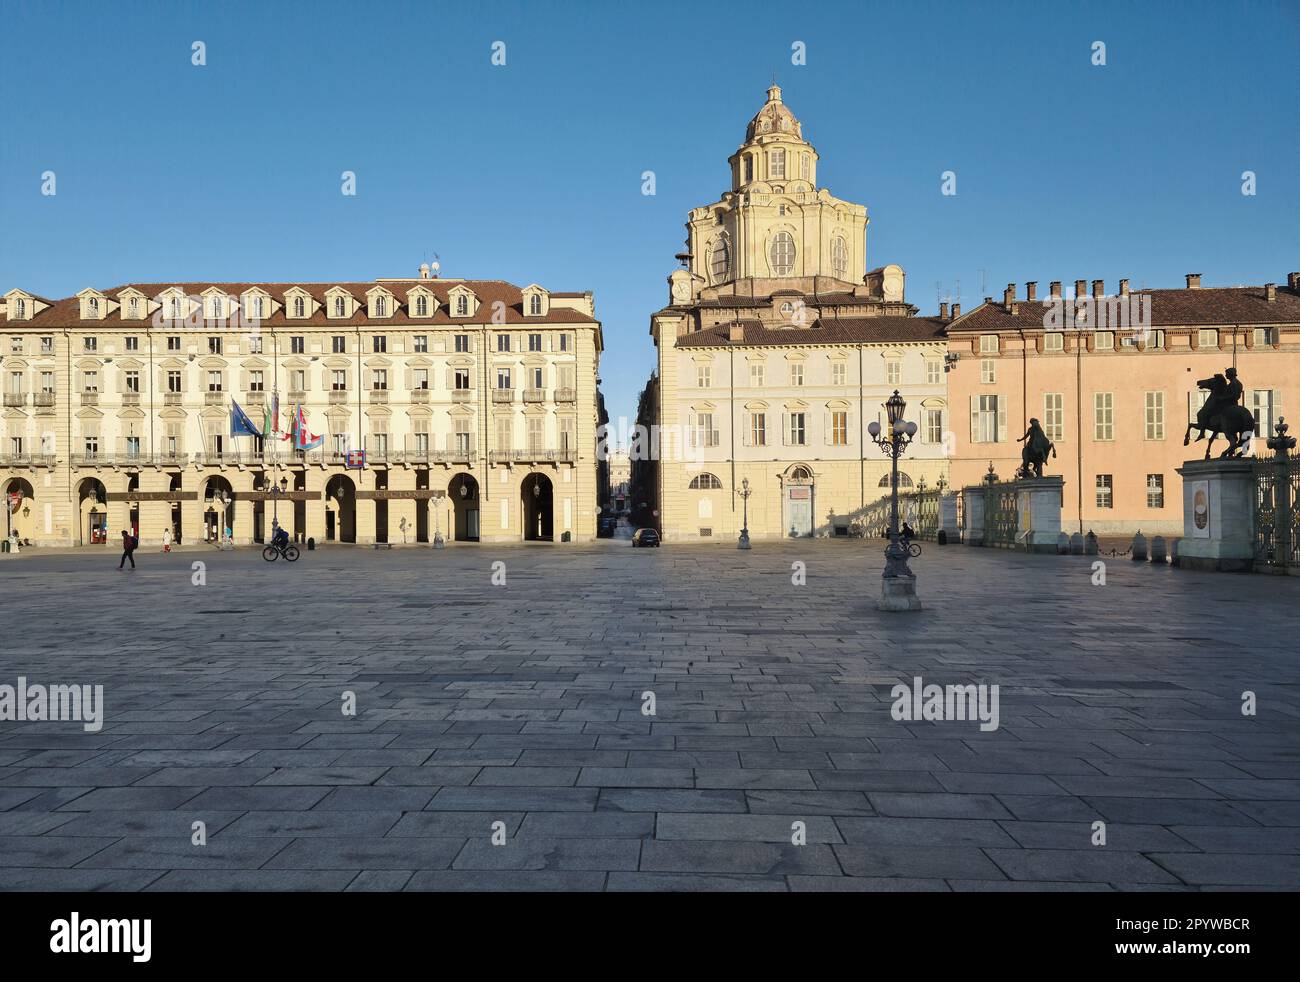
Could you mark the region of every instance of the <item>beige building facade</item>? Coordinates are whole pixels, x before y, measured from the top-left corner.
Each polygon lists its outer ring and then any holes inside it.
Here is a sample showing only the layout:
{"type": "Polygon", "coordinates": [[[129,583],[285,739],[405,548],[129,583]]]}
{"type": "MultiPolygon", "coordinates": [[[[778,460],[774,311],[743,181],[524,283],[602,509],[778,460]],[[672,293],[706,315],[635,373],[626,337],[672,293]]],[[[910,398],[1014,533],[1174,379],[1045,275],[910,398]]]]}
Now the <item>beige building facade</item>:
{"type": "Polygon", "coordinates": [[[418,277],[346,283],[220,283],[134,284],[53,301],[15,287],[0,298],[0,368],[5,396],[0,424],[0,485],[11,504],[8,522],[19,538],[40,545],[91,545],[133,528],[145,546],[158,544],[166,529],[181,544],[215,540],[229,527],[236,545],[265,541],[275,518],[299,541],[370,544],[431,542],[436,536],[462,542],[581,541],[595,538],[597,375],[603,340],[591,293],[567,293],[491,280],[442,279],[423,266],[418,277]],[[322,446],[298,452],[288,440],[230,436],[233,402],[262,430],[268,403],[279,401],[279,428],[288,433],[298,406],[322,446]]]}
{"type": "Polygon", "coordinates": [[[648,446],[630,448],[634,459],[652,453],[657,463],[637,473],[654,475],[639,522],[658,525],[666,542],[735,539],[746,519],[752,538],[844,535],[868,505],[889,490],[889,463],[866,432],[870,423],[884,418],[883,403],[895,389],[908,400],[908,418],[918,423],[918,436],[902,465],[901,486],[935,485],[947,472],[943,436],[949,425],[944,366],[946,347],[942,320],[920,317],[905,298],[905,272],[897,265],[865,269],[866,208],[837,199],[817,183],[820,158],[774,84],[746,131],[745,141],[729,161],[731,186],[718,200],[689,213],[683,267],[669,276],[669,304],[651,316],[650,332],[657,348],[653,398],[642,402],[655,410],[638,421],[648,430],[648,446]]]}

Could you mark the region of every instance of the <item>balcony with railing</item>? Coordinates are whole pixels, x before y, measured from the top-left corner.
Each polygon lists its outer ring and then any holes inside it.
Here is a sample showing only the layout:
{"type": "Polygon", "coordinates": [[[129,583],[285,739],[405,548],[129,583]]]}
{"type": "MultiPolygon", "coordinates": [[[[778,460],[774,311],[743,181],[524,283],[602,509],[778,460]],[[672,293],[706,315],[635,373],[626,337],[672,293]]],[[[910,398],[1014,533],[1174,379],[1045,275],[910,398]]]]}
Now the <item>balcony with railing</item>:
{"type": "Polygon", "coordinates": [[[451,398],[453,403],[467,403],[473,400],[473,390],[469,389],[456,389],[451,391],[451,398]]]}
{"type": "Polygon", "coordinates": [[[20,408],[26,405],[26,394],[21,392],[5,392],[3,398],[3,405],[7,408],[20,408]]]}
{"type": "Polygon", "coordinates": [[[513,402],[514,398],[514,390],[507,388],[498,388],[493,390],[492,395],[493,404],[508,404],[513,402]]]}
{"type": "Polygon", "coordinates": [[[266,401],[266,392],[263,390],[253,390],[245,392],[245,402],[251,405],[263,405],[266,401]]]}
{"type": "Polygon", "coordinates": [[[219,406],[224,405],[226,398],[224,391],[209,391],[204,393],[204,404],[207,406],[219,406]]]}
{"type": "Polygon", "coordinates": [[[576,390],[571,387],[563,387],[555,389],[554,398],[557,403],[569,403],[576,402],[576,390]]]}
{"type": "Polygon", "coordinates": [[[329,404],[334,405],[346,404],[348,399],[348,391],[340,389],[329,390],[328,397],[329,404]]]}
{"type": "Polygon", "coordinates": [[[56,393],[52,392],[39,392],[33,394],[33,403],[36,408],[50,408],[55,406],[56,402],[56,393]]]}
{"type": "Polygon", "coordinates": [[[11,469],[41,467],[54,467],[57,457],[53,454],[31,454],[21,453],[19,454],[0,454],[0,467],[6,467],[11,469]]]}
{"type": "Polygon", "coordinates": [[[205,451],[195,455],[195,460],[200,466],[209,467],[218,467],[257,462],[258,458],[256,454],[245,454],[238,451],[225,451],[221,452],[205,451]]]}
{"type": "Polygon", "coordinates": [[[494,450],[490,452],[489,457],[490,462],[503,464],[512,463],[571,463],[576,462],[577,456],[576,451],[571,449],[555,449],[529,448],[524,449],[494,450]]]}
{"type": "Polygon", "coordinates": [[[140,404],[140,393],[132,391],[127,391],[122,394],[121,399],[123,407],[138,407],[140,404]]]}
{"type": "Polygon", "coordinates": [[[524,403],[541,403],[545,401],[545,389],[530,389],[523,390],[523,399],[524,403]]]}
{"type": "Polygon", "coordinates": [[[287,398],[289,402],[299,404],[306,401],[306,392],[302,390],[290,389],[287,393],[287,398]]]}
{"type": "Polygon", "coordinates": [[[184,394],[180,392],[166,392],[164,395],[164,406],[179,406],[183,404],[184,394]]]}
{"type": "Polygon", "coordinates": [[[82,391],[80,401],[82,406],[96,406],[99,402],[99,395],[97,391],[82,391]]]}
{"type": "Polygon", "coordinates": [[[422,404],[430,402],[430,391],[426,388],[417,388],[411,390],[409,394],[409,402],[414,403],[422,404]]]}
{"type": "Polygon", "coordinates": [[[369,396],[369,401],[373,404],[387,404],[389,401],[389,392],[385,389],[371,389],[369,396]]]}

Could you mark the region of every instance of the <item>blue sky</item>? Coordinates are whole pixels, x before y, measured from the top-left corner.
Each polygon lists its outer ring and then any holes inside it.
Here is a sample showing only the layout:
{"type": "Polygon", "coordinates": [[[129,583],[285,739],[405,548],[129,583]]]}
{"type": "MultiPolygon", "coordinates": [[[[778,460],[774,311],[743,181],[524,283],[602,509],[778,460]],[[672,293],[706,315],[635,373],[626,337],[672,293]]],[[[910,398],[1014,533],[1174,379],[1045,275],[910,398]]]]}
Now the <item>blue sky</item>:
{"type": "Polygon", "coordinates": [[[869,207],[868,265],[902,264],[910,301],[933,314],[939,289],[969,306],[1011,282],[1130,278],[1135,286],[1177,286],[1186,272],[1203,272],[1206,285],[1280,281],[1300,264],[1300,129],[1296,122],[1300,3],[874,4],[666,3],[28,3],[0,0],[0,273],[0,292],[16,285],[51,297],[132,280],[337,280],[409,275],[436,252],[446,275],[540,283],[554,290],[594,290],[607,346],[601,372],[611,416],[629,415],[654,362],[647,315],[664,304],[688,209],[714,201],[727,186],[726,158],[739,144],[774,72],[822,159],[818,179],[836,195],[869,207]],[[358,195],[340,194],[341,171],[357,172],[358,195]],[[957,196],[940,195],[942,171],[957,172],[957,196]],[[56,171],[58,195],[40,195],[40,174],[56,171]],[[1257,173],[1257,195],[1241,195],[1242,171],[1257,173]],[[207,66],[190,65],[193,41],[206,43],[207,66]],[[656,172],[657,195],[641,195],[642,171],[656,172]],[[792,42],[806,43],[807,65],[791,65],[792,42]],[[491,45],[506,42],[506,66],[491,65],[491,45]],[[1105,67],[1089,63],[1096,40],[1107,44],[1105,67]]]}

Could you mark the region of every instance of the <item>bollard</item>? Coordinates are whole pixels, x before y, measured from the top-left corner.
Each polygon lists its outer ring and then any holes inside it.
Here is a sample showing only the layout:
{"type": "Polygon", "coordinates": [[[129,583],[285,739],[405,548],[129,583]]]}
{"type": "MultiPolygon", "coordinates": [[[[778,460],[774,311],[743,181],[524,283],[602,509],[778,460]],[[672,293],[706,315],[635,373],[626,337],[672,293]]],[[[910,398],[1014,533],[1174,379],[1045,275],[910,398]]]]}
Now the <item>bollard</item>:
{"type": "Polygon", "coordinates": [[[1099,554],[1098,542],[1094,532],[1090,530],[1084,538],[1084,554],[1094,556],[1099,554]]]}
{"type": "Polygon", "coordinates": [[[1070,536],[1070,555],[1084,555],[1084,543],[1082,533],[1076,532],[1070,536]]]}
{"type": "Polygon", "coordinates": [[[948,541],[947,536],[947,530],[940,529],[937,534],[937,545],[946,545],[948,541]]]}
{"type": "Polygon", "coordinates": [[[1070,551],[1070,537],[1063,532],[1058,535],[1057,546],[1057,551],[1058,555],[1067,555],[1070,551]]]}
{"type": "Polygon", "coordinates": [[[307,540],[307,547],[308,551],[314,551],[316,547],[314,537],[309,537],[307,540]]]}
{"type": "Polygon", "coordinates": [[[1131,557],[1134,562],[1146,562],[1148,557],[1147,548],[1147,541],[1139,529],[1132,540],[1131,551],[1131,557]]]}
{"type": "Polygon", "coordinates": [[[1167,563],[1166,552],[1166,541],[1163,536],[1157,535],[1151,539],[1151,552],[1150,559],[1153,564],[1158,564],[1163,565],[1167,563]]]}

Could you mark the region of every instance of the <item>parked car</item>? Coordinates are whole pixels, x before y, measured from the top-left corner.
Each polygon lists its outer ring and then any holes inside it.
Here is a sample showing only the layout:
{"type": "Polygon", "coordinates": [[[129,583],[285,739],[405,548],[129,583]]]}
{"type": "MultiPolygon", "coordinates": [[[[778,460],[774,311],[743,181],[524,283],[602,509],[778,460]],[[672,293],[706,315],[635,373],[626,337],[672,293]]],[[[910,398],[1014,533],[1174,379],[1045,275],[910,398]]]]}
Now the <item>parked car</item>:
{"type": "Polygon", "coordinates": [[[637,530],[632,537],[632,543],[633,547],[660,547],[660,538],[656,530],[650,527],[644,527],[637,530]]]}
{"type": "Polygon", "coordinates": [[[597,533],[597,537],[613,537],[617,524],[617,519],[611,518],[603,518],[598,522],[597,533]]]}

